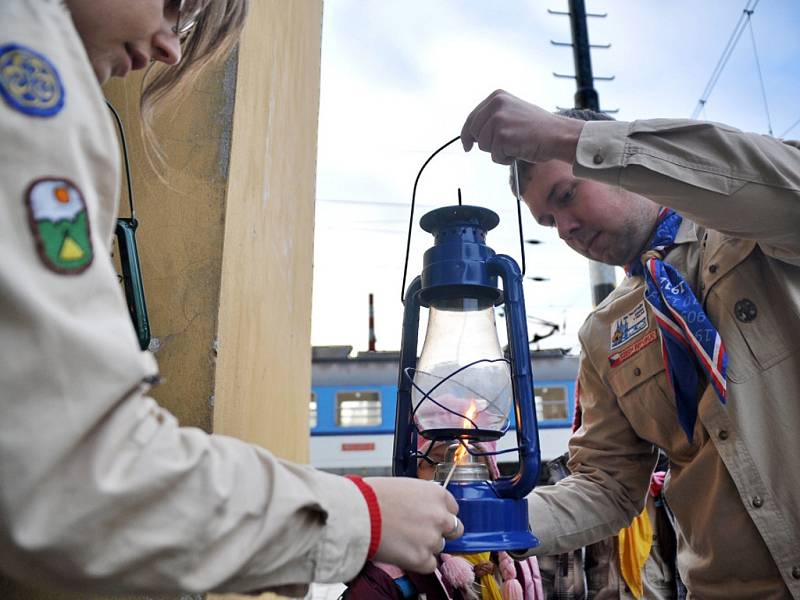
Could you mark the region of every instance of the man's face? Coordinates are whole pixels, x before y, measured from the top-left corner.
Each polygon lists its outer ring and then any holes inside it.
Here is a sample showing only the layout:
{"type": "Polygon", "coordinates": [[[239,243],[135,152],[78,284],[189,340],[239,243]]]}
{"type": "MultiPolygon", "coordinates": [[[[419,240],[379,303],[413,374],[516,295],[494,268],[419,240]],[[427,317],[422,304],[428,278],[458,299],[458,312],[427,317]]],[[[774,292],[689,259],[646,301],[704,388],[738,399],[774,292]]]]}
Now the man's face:
{"type": "Polygon", "coordinates": [[[180,41],[172,29],[176,24],[180,2],[175,0],[66,0],[66,4],[83,43],[98,81],[104,84],[111,76],[124,77],[132,70],[144,68],[153,60],[172,65],[180,61],[181,55],[180,41]]]}
{"type": "Polygon", "coordinates": [[[585,257],[611,265],[624,265],[636,258],[648,240],[657,219],[658,206],[648,199],[624,190],[600,183],[573,178],[571,165],[556,160],[534,165],[529,172],[531,179],[524,188],[523,198],[540,225],[557,228],[560,237],[573,249],[585,257]]]}
{"type": "MultiPolygon", "coordinates": [[[[436,466],[423,459],[418,461],[417,477],[420,479],[429,480],[433,480],[436,466]]],[[[444,461],[447,447],[445,444],[440,443],[436,443],[428,454],[428,458],[432,461],[437,464],[444,461]]]]}

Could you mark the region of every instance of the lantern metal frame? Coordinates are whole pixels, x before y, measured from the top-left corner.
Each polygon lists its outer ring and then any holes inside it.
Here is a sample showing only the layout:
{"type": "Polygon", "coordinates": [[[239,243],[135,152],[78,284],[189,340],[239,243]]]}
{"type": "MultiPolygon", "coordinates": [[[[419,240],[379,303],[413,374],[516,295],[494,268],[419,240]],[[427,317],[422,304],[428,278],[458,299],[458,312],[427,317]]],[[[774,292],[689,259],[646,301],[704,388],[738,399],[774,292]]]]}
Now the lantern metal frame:
{"type": "MultiPolygon", "coordinates": [[[[459,298],[478,298],[489,306],[505,305],[513,402],[516,421],[517,450],[520,458],[517,473],[490,481],[451,484],[448,488],[460,505],[459,516],[466,527],[464,537],[446,542],[445,552],[474,552],[490,550],[524,550],[537,546],[539,542],[530,530],[526,496],[534,487],[538,478],[540,462],[537,422],[534,407],[534,389],[522,281],[522,271],[511,257],[497,254],[485,244],[486,232],[500,221],[495,213],[482,207],[458,205],[437,209],[423,216],[420,222],[424,229],[434,234],[435,244],[425,253],[422,274],[414,279],[405,292],[393,466],[394,476],[417,477],[417,460],[421,457],[417,449],[418,430],[413,416],[419,406],[412,407],[413,373],[416,369],[420,308],[459,298]],[[503,284],[502,291],[498,286],[498,278],[503,284]]],[[[478,437],[478,432],[468,429],[443,430],[435,439],[457,439],[461,441],[478,437]]],[[[441,381],[430,390],[424,392],[420,403],[431,399],[430,394],[441,381]]],[[[493,431],[491,437],[498,438],[503,433],[493,431]]],[[[502,452],[487,452],[480,455],[498,454],[502,452]]]]}

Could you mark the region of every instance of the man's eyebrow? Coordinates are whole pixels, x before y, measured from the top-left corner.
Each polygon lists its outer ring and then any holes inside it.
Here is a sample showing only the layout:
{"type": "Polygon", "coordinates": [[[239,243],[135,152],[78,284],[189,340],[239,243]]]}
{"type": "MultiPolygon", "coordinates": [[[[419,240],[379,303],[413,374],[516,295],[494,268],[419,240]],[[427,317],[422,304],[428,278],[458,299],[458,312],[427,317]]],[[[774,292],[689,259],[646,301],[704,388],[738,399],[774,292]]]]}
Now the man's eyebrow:
{"type": "MultiPolygon", "coordinates": [[[[548,193],[545,204],[546,208],[549,208],[553,203],[557,194],[558,182],[555,182],[551,187],[548,193]]],[[[546,226],[541,220],[542,216],[540,215],[533,214],[533,210],[532,212],[534,219],[539,225],[546,226]]]]}
{"type": "Polygon", "coordinates": [[[557,193],[558,183],[560,182],[555,182],[551,187],[548,193],[546,200],[546,205],[549,206],[554,202],[557,193]]]}

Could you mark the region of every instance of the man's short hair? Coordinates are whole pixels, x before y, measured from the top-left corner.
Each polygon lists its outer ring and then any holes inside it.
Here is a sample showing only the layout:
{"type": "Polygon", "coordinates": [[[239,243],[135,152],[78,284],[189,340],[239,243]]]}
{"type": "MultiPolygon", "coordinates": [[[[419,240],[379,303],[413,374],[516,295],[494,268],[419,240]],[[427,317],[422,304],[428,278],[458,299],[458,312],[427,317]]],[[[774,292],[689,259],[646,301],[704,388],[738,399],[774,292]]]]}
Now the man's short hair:
{"type": "MultiPolygon", "coordinates": [[[[553,114],[584,121],[598,121],[602,120],[611,121],[616,120],[608,114],[588,109],[571,108],[558,110],[553,114]]],[[[519,187],[519,197],[521,198],[524,191],[532,178],[530,172],[534,164],[523,160],[517,160],[519,187]]],[[[513,163],[510,167],[509,182],[512,192],[516,193],[517,183],[514,176],[513,163]]]]}

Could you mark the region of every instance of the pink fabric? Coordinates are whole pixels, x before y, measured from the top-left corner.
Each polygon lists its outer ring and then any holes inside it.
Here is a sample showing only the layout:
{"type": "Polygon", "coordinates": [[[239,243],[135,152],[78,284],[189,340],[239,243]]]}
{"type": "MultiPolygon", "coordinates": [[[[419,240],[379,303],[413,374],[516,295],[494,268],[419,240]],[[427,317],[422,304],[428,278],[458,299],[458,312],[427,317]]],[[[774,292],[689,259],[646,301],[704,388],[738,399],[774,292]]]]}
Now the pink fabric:
{"type": "Polygon", "coordinates": [[[500,551],[498,554],[499,567],[503,580],[515,579],[517,574],[514,562],[506,552],[500,551]]]}
{"type": "Polygon", "coordinates": [[[521,584],[515,579],[502,582],[501,593],[503,600],[525,600],[523,590],[521,584]]]}
{"type": "Polygon", "coordinates": [[[657,497],[660,493],[663,488],[666,472],[664,471],[658,471],[653,473],[651,477],[650,488],[650,493],[653,497],[657,497]]]}
{"type": "Polygon", "coordinates": [[[525,588],[525,600],[545,600],[540,571],[538,564],[538,560],[534,557],[528,558],[518,562],[522,573],[522,577],[525,588]]]}
{"type": "Polygon", "coordinates": [[[472,565],[462,558],[444,553],[441,554],[442,564],[440,568],[443,578],[454,587],[460,589],[467,589],[474,583],[475,579],[474,571],[472,565]]]}
{"type": "MultiPolygon", "coordinates": [[[[491,480],[495,480],[501,477],[497,463],[497,459],[495,455],[489,455],[484,457],[489,471],[491,480]]],[[[476,446],[480,452],[496,452],[496,442],[492,441],[490,442],[479,442],[476,446]]]]}
{"type": "MultiPolygon", "coordinates": [[[[415,421],[419,427],[420,420],[427,423],[436,422],[436,428],[465,428],[465,419],[470,407],[475,406],[475,399],[461,398],[448,393],[440,394],[434,392],[431,397],[438,403],[448,408],[451,412],[443,409],[438,405],[426,398],[420,405],[415,414],[415,421]]],[[[473,423],[479,428],[484,428],[495,418],[488,411],[481,411],[470,417],[472,423],[467,421],[466,428],[473,428],[473,423]]]]}
{"type": "Polygon", "coordinates": [[[503,581],[501,589],[501,593],[503,600],[524,600],[524,593],[522,585],[517,579],[517,571],[515,563],[511,557],[505,552],[498,552],[498,559],[500,571],[503,581]]]}

